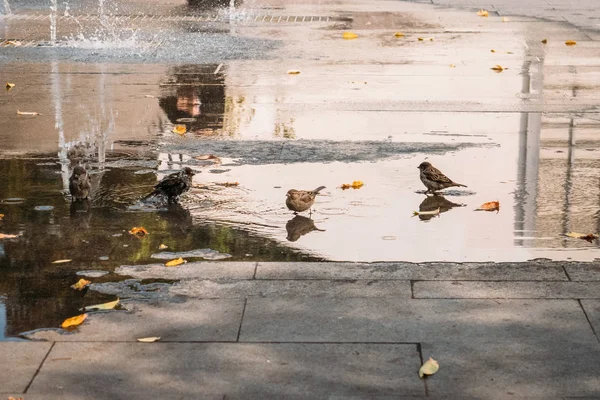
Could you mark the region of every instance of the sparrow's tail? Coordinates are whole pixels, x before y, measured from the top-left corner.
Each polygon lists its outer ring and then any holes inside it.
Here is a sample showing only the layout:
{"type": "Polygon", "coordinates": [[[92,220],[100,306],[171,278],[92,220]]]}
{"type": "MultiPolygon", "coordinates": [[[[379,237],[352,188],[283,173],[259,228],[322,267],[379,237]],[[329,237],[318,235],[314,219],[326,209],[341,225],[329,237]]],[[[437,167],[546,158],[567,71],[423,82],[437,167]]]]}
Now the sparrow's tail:
{"type": "Polygon", "coordinates": [[[467,186],[462,184],[456,183],[454,181],[454,185],[457,187],[467,187],[467,186]]]}
{"type": "Polygon", "coordinates": [[[160,192],[159,190],[155,189],[149,194],[141,199],[141,201],[145,201],[150,198],[159,194],[160,192]]]}
{"type": "Polygon", "coordinates": [[[322,190],[326,188],[325,186],[321,186],[312,191],[312,193],[316,195],[317,194],[322,190]]]}

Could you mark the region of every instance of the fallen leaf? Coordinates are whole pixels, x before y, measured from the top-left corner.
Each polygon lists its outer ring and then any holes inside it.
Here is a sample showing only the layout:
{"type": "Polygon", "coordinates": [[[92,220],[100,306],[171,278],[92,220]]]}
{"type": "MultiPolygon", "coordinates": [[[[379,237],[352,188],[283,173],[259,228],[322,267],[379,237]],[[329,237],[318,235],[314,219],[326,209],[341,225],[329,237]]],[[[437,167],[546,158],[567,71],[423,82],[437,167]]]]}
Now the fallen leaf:
{"type": "Polygon", "coordinates": [[[508,22],[510,21],[509,18],[505,17],[503,17],[501,18],[502,22],[508,22]]]}
{"type": "Polygon", "coordinates": [[[454,64],[450,64],[448,65],[452,68],[456,68],[456,65],[454,64]]]}
{"type": "Polygon", "coordinates": [[[496,65],[490,69],[498,73],[502,72],[505,68],[504,68],[500,65],[496,65]]]}
{"type": "Polygon", "coordinates": [[[197,160],[201,161],[208,160],[212,160],[216,163],[221,163],[221,159],[218,157],[212,154],[204,154],[206,155],[195,156],[194,158],[197,160]]]}
{"type": "Polygon", "coordinates": [[[353,181],[353,184],[352,182],[351,187],[354,189],[358,189],[365,185],[364,184],[362,181],[353,181]]]}
{"type": "Polygon", "coordinates": [[[419,370],[419,377],[422,378],[426,375],[432,375],[436,373],[439,369],[439,364],[437,361],[430,357],[421,367],[419,370]]]}
{"type": "Polygon", "coordinates": [[[73,261],[70,259],[61,259],[59,260],[53,261],[52,264],[58,264],[67,263],[73,261]]]}
{"type": "Polygon", "coordinates": [[[9,239],[18,237],[18,235],[8,234],[6,234],[0,233],[0,239],[9,239]]]}
{"type": "Polygon", "coordinates": [[[150,343],[158,341],[162,338],[160,337],[148,337],[144,338],[137,338],[136,340],[139,342],[150,343]]]}
{"type": "Polygon", "coordinates": [[[0,221],[2,221],[5,215],[4,214],[0,214],[0,221]]]}
{"type": "Polygon", "coordinates": [[[291,69],[287,71],[287,74],[294,75],[300,74],[300,71],[295,69],[291,69]]]}
{"type": "Polygon", "coordinates": [[[342,184],[340,188],[343,190],[346,190],[351,188],[351,185],[349,184],[342,184]]]}
{"type": "Polygon", "coordinates": [[[427,211],[413,211],[413,216],[422,215],[436,215],[440,214],[440,208],[435,209],[437,210],[427,211]]]}
{"type": "Polygon", "coordinates": [[[493,53],[497,52],[493,49],[489,50],[493,53]]]}
{"type": "Polygon", "coordinates": [[[395,32],[394,36],[400,38],[400,37],[404,37],[405,35],[401,32],[395,32]]]}
{"type": "Polygon", "coordinates": [[[344,32],[342,36],[344,38],[342,39],[350,40],[358,38],[358,35],[354,33],[350,32],[344,32]]]}
{"type": "Polygon", "coordinates": [[[90,281],[82,278],[75,284],[71,285],[71,288],[77,290],[82,290],[87,286],[93,282],[90,281]]]}
{"type": "Polygon", "coordinates": [[[113,309],[119,304],[120,300],[121,299],[118,299],[114,301],[101,304],[89,306],[86,306],[85,309],[86,311],[97,310],[109,310],[113,309]]]}
{"type": "Polygon", "coordinates": [[[16,47],[21,46],[22,43],[19,41],[9,40],[4,42],[4,46],[14,46],[16,47]]]}
{"type": "Polygon", "coordinates": [[[565,42],[565,45],[569,46],[573,46],[577,44],[577,42],[572,40],[569,40],[565,42]]]}
{"type": "Polygon", "coordinates": [[[509,51],[507,51],[506,54],[515,54],[513,52],[509,51]]]}
{"type": "Polygon", "coordinates": [[[184,135],[187,131],[187,129],[185,125],[175,125],[173,128],[172,132],[180,135],[184,135]]]}
{"type": "Polygon", "coordinates": [[[24,112],[17,110],[17,115],[21,115],[36,116],[41,115],[40,113],[36,112],[24,112]]]}
{"type": "Polygon", "coordinates": [[[548,43],[548,40],[547,39],[543,39],[541,42],[541,43],[546,44],[548,43]]]}
{"type": "Polygon", "coordinates": [[[490,201],[492,202],[487,202],[481,205],[479,208],[475,209],[475,211],[499,211],[500,207],[500,205],[499,201],[490,201]]]}
{"type": "Polygon", "coordinates": [[[574,232],[570,232],[565,235],[572,238],[582,239],[591,242],[599,237],[598,236],[598,235],[592,233],[588,234],[583,234],[574,232]]]}
{"type": "Polygon", "coordinates": [[[433,41],[433,37],[426,38],[420,37],[419,36],[418,41],[433,41]]]}
{"type": "Polygon", "coordinates": [[[87,318],[88,314],[82,314],[77,316],[66,319],[61,325],[62,328],[66,328],[74,326],[77,326],[83,323],[86,318],[87,318]]]}
{"type": "Polygon", "coordinates": [[[9,91],[14,87],[15,87],[15,84],[13,83],[6,82],[6,90],[9,91]]]}
{"type": "Polygon", "coordinates": [[[177,259],[174,259],[165,263],[165,266],[170,267],[172,267],[180,265],[186,262],[187,261],[183,260],[181,257],[177,259]]]}
{"type": "Polygon", "coordinates": [[[141,227],[134,227],[128,232],[131,234],[140,237],[142,237],[148,234],[147,230],[145,228],[141,227]]]}
{"type": "Polygon", "coordinates": [[[477,13],[477,15],[483,17],[487,17],[489,16],[489,12],[483,9],[480,9],[477,13]]]}
{"type": "Polygon", "coordinates": [[[19,397],[15,398],[16,397],[9,396],[7,400],[24,400],[23,397],[19,397]]]}
{"type": "Polygon", "coordinates": [[[168,246],[164,244],[160,244],[158,248],[160,249],[158,250],[163,250],[168,248],[168,246]]]}
{"type": "Polygon", "coordinates": [[[239,186],[239,182],[224,182],[222,183],[216,183],[216,185],[227,187],[234,187],[239,186]]]}

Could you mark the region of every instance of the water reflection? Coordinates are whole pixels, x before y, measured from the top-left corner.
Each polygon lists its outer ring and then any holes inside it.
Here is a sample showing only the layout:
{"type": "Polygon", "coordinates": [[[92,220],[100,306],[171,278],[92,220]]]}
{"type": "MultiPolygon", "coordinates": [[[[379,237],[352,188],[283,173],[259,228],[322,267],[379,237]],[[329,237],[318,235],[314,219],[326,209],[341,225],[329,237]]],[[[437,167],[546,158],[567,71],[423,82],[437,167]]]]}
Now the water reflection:
{"type": "MultiPolygon", "coordinates": [[[[462,207],[465,205],[461,203],[455,203],[448,200],[443,196],[438,194],[432,195],[426,195],[426,198],[420,203],[419,208],[419,212],[425,212],[434,211],[438,209],[440,214],[448,211],[455,207],[462,207]]],[[[420,220],[427,221],[438,215],[425,215],[419,214],[418,216],[420,220]]]]}
{"type": "Polygon", "coordinates": [[[310,218],[299,215],[297,215],[286,223],[287,239],[288,241],[293,242],[297,241],[300,237],[314,231],[325,231],[316,227],[314,221],[310,218]]]}

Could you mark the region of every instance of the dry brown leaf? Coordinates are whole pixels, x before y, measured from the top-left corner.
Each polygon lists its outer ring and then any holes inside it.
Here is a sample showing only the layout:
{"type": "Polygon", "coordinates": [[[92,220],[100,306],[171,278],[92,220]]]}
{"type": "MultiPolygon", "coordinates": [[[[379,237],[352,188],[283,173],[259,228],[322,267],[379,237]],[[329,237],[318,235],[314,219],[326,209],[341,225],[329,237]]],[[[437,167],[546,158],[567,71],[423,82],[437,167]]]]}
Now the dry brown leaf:
{"type": "Polygon", "coordinates": [[[426,38],[422,37],[420,37],[419,36],[418,41],[432,41],[434,40],[433,37],[426,38]]]}
{"type": "Polygon", "coordinates": [[[483,9],[480,9],[477,13],[477,15],[483,17],[487,17],[489,16],[489,12],[483,9]]]}
{"type": "Polygon", "coordinates": [[[144,338],[137,338],[136,340],[139,342],[150,343],[158,341],[162,338],[160,337],[148,337],[144,338]]]}
{"type": "Polygon", "coordinates": [[[546,44],[548,43],[548,40],[547,39],[543,39],[541,42],[541,43],[546,44]]]}
{"type": "Polygon", "coordinates": [[[22,45],[23,44],[19,41],[13,40],[8,40],[3,43],[4,46],[11,46],[18,47],[22,45]]]}
{"type": "Polygon", "coordinates": [[[41,115],[40,113],[36,112],[31,112],[21,111],[17,110],[17,115],[35,116],[41,115]]]}
{"type": "Polygon", "coordinates": [[[184,135],[187,131],[187,129],[185,125],[175,125],[173,128],[172,132],[177,134],[180,135],[184,135]]]}
{"type": "Polygon", "coordinates": [[[143,227],[134,227],[128,232],[131,234],[140,237],[144,237],[142,236],[148,235],[148,231],[143,227]]]}
{"type": "Polygon", "coordinates": [[[565,45],[569,46],[573,46],[577,44],[577,42],[572,40],[569,40],[565,42],[565,45]]]}
{"type": "Polygon", "coordinates": [[[394,36],[398,38],[406,36],[403,34],[405,33],[400,32],[395,32],[394,36]]]}
{"type": "Polygon", "coordinates": [[[13,83],[6,82],[6,90],[9,91],[14,87],[17,86],[13,83]]]}
{"type": "Polygon", "coordinates": [[[499,73],[506,69],[507,68],[505,68],[500,65],[496,65],[490,69],[494,71],[498,73],[499,73]]]}
{"type": "Polygon", "coordinates": [[[181,258],[175,259],[174,259],[165,263],[165,266],[168,267],[172,267],[180,265],[186,262],[185,260],[180,257],[181,258]]]}
{"type": "Polygon", "coordinates": [[[489,50],[493,53],[497,52],[493,49],[489,50]]]}
{"type": "Polygon", "coordinates": [[[83,290],[84,288],[92,283],[91,281],[81,278],[78,282],[72,285],[71,286],[72,289],[79,290],[83,290]]]}
{"type": "Polygon", "coordinates": [[[475,209],[475,211],[499,211],[500,207],[500,205],[499,201],[490,201],[492,202],[487,202],[481,205],[479,208],[475,209]]]}
{"type": "Polygon", "coordinates": [[[222,183],[214,183],[217,185],[227,187],[235,187],[239,186],[239,182],[224,182],[222,183]]]}
{"type": "Polygon", "coordinates": [[[109,310],[113,309],[119,304],[120,300],[121,299],[118,299],[114,301],[101,304],[89,306],[86,306],[85,309],[86,311],[97,310],[109,310]]]}
{"type": "Polygon", "coordinates": [[[61,260],[56,260],[51,263],[53,264],[58,264],[67,263],[72,261],[72,259],[59,259],[61,260]]]}
{"type": "Polygon", "coordinates": [[[287,74],[294,75],[300,74],[300,71],[296,69],[291,69],[287,71],[287,74]]]}
{"type": "Polygon", "coordinates": [[[358,35],[354,33],[350,32],[344,32],[342,36],[344,40],[350,40],[358,38],[358,35]]]}
{"type": "Polygon", "coordinates": [[[18,236],[19,235],[7,234],[0,233],[0,239],[8,239],[17,238],[18,236]]]}
{"type": "Polygon", "coordinates": [[[588,234],[583,234],[574,232],[570,232],[565,235],[572,238],[582,239],[591,242],[599,237],[598,236],[598,235],[592,233],[588,234]]]}
{"type": "Polygon", "coordinates": [[[164,244],[160,244],[158,248],[160,249],[158,250],[163,250],[168,248],[168,246],[164,244]]]}
{"type": "Polygon", "coordinates": [[[423,378],[426,375],[432,375],[436,373],[439,369],[439,364],[437,361],[430,357],[421,367],[419,370],[419,377],[423,378]]]}
{"type": "Polygon", "coordinates": [[[67,328],[80,325],[84,322],[88,315],[89,314],[82,314],[77,316],[66,319],[61,325],[62,328],[67,328]]]}
{"type": "Polygon", "coordinates": [[[0,221],[2,221],[5,215],[4,214],[0,214],[0,221]]]}

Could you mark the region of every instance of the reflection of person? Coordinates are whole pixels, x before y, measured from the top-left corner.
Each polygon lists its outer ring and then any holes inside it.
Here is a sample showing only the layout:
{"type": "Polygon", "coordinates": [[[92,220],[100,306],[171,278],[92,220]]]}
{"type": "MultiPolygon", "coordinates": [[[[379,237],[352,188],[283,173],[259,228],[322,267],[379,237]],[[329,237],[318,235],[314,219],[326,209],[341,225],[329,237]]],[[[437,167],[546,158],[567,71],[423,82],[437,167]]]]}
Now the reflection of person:
{"type": "Polygon", "coordinates": [[[316,227],[313,220],[307,217],[297,215],[286,223],[287,239],[288,241],[293,242],[297,241],[300,237],[309,233],[315,230],[320,231],[324,231],[316,227]]]}
{"type": "MultiPolygon", "coordinates": [[[[441,213],[446,212],[455,207],[461,207],[465,204],[454,203],[446,199],[440,195],[431,195],[433,196],[428,196],[423,200],[419,206],[419,211],[423,212],[426,211],[433,211],[439,208],[441,213]]],[[[436,215],[423,215],[419,214],[419,219],[425,221],[429,220],[436,215]]]]}

